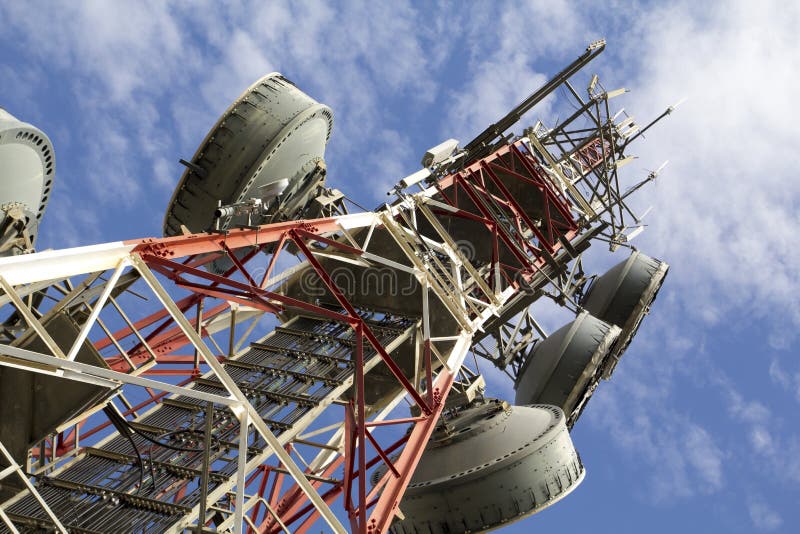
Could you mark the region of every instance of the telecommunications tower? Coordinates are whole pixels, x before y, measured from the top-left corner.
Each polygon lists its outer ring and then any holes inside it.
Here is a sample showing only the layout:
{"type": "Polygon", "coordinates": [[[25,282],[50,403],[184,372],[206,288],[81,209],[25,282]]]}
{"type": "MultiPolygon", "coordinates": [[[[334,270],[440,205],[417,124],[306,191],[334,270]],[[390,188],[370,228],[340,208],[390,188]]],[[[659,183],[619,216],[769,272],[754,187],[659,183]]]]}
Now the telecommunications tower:
{"type": "Polygon", "coordinates": [[[603,52],[605,41],[598,41],[510,112],[465,145],[451,138],[425,152],[421,169],[396,183],[388,203],[370,211],[357,208],[342,191],[328,187],[324,153],[333,128],[333,113],[276,72],[259,79],[223,112],[186,166],[165,213],[162,236],[37,253],[34,240],[55,176],[53,148],[44,133],[0,110],[1,207],[0,276],[3,339],[0,345],[0,532],[142,533],[181,532],[265,532],[453,533],[486,531],[531,516],[565,497],[581,483],[586,472],[569,434],[601,381],[611,377],[666,277],[668,264],[639,252],[629,243],[645,226],[627,202],[657,171],[624,188],[620,169],[632,160],[627,147],[661,117],[642,126],[616,105],[623,90],[607,91],[595,75],[582,78],[582,69],[603,52]],[[568,100],[568,116],[551,125],[543,116],[516,136],[509,131],[548,97],[568,100]],[[515,399],[492,398],[477,363],[482,361],[501,370],[513,381],[515,399]],[[594,243],[625,256],[601,276],[587,272],[583,254],[594,243]],[[547,301],[565,308],[574,319],[548,334],[530,309],[547,301]]]}

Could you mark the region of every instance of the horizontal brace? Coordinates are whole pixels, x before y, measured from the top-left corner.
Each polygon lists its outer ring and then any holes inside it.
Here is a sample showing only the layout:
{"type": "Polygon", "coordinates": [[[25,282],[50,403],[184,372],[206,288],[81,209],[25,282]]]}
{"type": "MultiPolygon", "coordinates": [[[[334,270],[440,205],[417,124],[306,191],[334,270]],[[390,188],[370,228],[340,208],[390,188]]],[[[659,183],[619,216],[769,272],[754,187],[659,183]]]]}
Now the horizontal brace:
{"type": "MultiPolygon", "coordinates": [[[[332,484],[337,486],[341,484],[341,481],[336,479],[322,477],[309,474],[305,473],[304,475],[307,479],[324,483],[332,484]]],[[[290,474],[288,470],[279,467],[273,466],[268,466],[267,469],[274,472],[286,474],[290,474]]]]}
{"type": "Polygon", "coordinates": [[[361,256],[365,259],[370,260],[376,263],[379,263],[391,268],[405,272],[412,275],[416,275],[417,273],[413,267],[407,266],[395,261],[387,259],[377,255],[365,251],[361,256]]]}
{"type": "Polygon", "coordinates": [[[274,330],[276,332],[280,332],[295,336],[309,339],[318,338],[337,343],[350,347],[355,347],[355,340],[351,339],[343,338],[327,334],[304,331],[281,326],[277,326],[274,330]]]}
{"type": "Polygon", "coordinates": [[[306,351],[290,348],[281,347],[267,343],[261,343],[255,342],[251,344],[251,348],[255,348],[266,351],[273,352],[279,354],[287,354],[302,358],[312,358],[331,363],[335,363],[345,365],[353,368],[354,362],[348,359],[306,351]]]}
{"type": "Polygon", "coordinates": [[[134,247],[131,243],[113,242],[101,244],[57,250],[50,250],[29,254],[0,258],[0,273],[12,286],[62,278],[66,278],[81,274],[97,272],[115,268],[121,258],[127,257],[134,247]]]}
{"type": "MultiPolygon", "coordinates": [[[[202,472],[198,469],[194,469],[164,462],[157,461],[150,459],[144,459],[145,464],[151,463],[154,467],[179,476],[187,480],[191,480],[202,476],[202,472]]],[[[93,447],[84,447],[83,452],[88,456],[108,459],[118,463],[136,465],[139,461],[137,457],[93,447]]],[[[209,471],[209,478],[216,482],[225,482],[229,478],[216,472],[209,471]]]]}
{"type": "Polygon", "coordinates": [[[291,441],[294,443],[305,445],[321,449],[329,450],[339,452],[341,448],[334,446],[330,445],[311,441],[298,438],[296,438],[291,441]]]}
{"type": "MultiPolygon", "coordinates": [[[[189,429],[170,429],[146,424],[134,421],[127,422],[134,430],[157,435],[172,434],[184,434],[189,435],[195,438],[200,442],[206,437],[204,431],[189,429]]],[[[223,446],[227,449],[238,449],[239,444],[234,442],[213,438],[214,444],[223,446]]],[[[247,451],[251,454],[260,454],[264,451],[257,447],[249,446],[247,451]]]]}
{"type": "Polygon", "coordinates": [[[52,477],[37,477],[37,480],[41,483],[73,491],[78,491],[87,494],[102,496],[110,495],[119,499],[119,501],[141,509],[164,514],[173,515],[181,515],[189,512],[191,508],[116,491],[105,487],[100,487],[63,480],[52,477]]]}
{"type": "Polygon", "coordinates": [[[429,416],[422,416],[418,417],[414,417],[397,419],[376,421],[369,421],[365,422],[365,427],[373,427],[386,426],[398,424],[408,424],[415,423],[426,420],[429,416]]]}
{"type": "Polygon", "coordinates": [[[289,221],[264,225],[255,229],[229,230],[222,235],[215,233],[202,233],[171,237],[138,239],[124,242],[125,246],[135,246],[134,251],[143,254],[174,258],[179,258],[191,255],[222,251],[221,242],[231,249],[258,246],[277,242],[288,230],[301,229],[313,233],[329,233],[344,229],[358,228],[368,226],[374,218],[374,214],[369,212],[342,216],[309,220],[289,221]]]}
{"type": "Polygon", "coordinates": [[[161,404],[178,408],[194,412],[201,412],[205,411],[204,407],[196,404],[185,402],[170,398],[166,398],[161,401],[161,404]]]}
{"type": "MultiPolygon", "coordinates": [[[[205,393],[174,385],[114,371],[74,361],[70,361],[6,345],[0,345],[0,354],[5,354],[13,358],[42,364],[57,369],[64,369],[87,375],[154,389],[179,395],[183,395],[231,407],[237,407],[241,404],[235,399],[205,393]]],[[[29,370],[36,372],[38,370],[33,368],[29,370]]]]}
{"type": "Polygon", "coordinates": [[[315,241],[320,243],[324,243],[330,246],[351,254],[360,255],[364,252],[361,249],[350,246],[322,236],[317,235],[302,229],[298,229],[294,231],[300,236],[311,241],[315,241]]]}
{"type": "Polygon", "coordinates": [[[396,336],[401,334],[406,331],[407,327],[395,327],[367,319],[361,318],[361,322],[365,324],[374,332],[385,334],[390,334],[396,336]]]}
{"type": "MultiPolygon", "coordinates": [[[[14,524],[28,526],[47,531],[57,531],[54,523],[48,520],[48,518],[34,517],[27,516],[10,512],[5,512],[14,524]]],[[[77,527],[70,525],[69,528],[69,534],[106,534],[104,532],[83,528],[77,527]]]]}
{"type": "Polygon", "coordinates": [[[278,368],[274,368],[260,365],[233,360],[230,360],[225,363],[226,366],[231,366],[244,369],[259,371],[268,374],[290,376],[303,380],[310,379],[318,382],[322,382],[331,385],[340,385],[342,381],[334,378],[311,374],[298,371],[292,371],[278,368]]]}
{"type": "Polygon", "coordinates": [[[278,393],[260,388],[240,384],[239,387],[244,391],[263,396],[275,402],[285,405],[290,403],[294,403],[300,406],[309,407],[315,407],[319,405],[321,401],[307,395],[299,395],[282,393],[278,393]]]}

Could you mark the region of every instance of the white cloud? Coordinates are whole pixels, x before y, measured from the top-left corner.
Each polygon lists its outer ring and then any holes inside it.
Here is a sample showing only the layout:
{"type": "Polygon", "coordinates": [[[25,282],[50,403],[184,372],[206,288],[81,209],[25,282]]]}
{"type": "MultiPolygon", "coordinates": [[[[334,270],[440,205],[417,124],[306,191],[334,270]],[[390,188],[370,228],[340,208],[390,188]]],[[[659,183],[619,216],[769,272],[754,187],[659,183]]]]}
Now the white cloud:
{"type": "Polygon", "coordinates": [[[452,96],[452,105],[448,113],[449,119],[445,127],[448,132],[441,135],[459,136],[463,145],[487,127],[497,121],[532,92],[532,88],[537,88],[546,81],[547,77],[529,67],[526,55],[522,51],[515,53],[513,57],[500,60],[489,60],[481,63],[475,70],[480,73],[466,86],[466,90],[452,96]]]}
{"type": "Polygon", "coordinates": [[[153,163],[153,175],[157,183],[163,186],[167,189],[171,189],[174,184],[173,167],[165,158],[156,158],[153,163]]]}
{"type": "Polygon", "coordinates": [[[773,382],[792,395],[800,403],[800,370],[794,373],[785,370],[777,359],[775,359],[770,363],[769,370],[769,375],[773,382]]]}
{"type": "Polygon", "coordinates": [[[708,489],[705,491],[716,491],[723,486],[723,453],[717,446],[708,431],[697,425],[692,425],[685,434],[686,457],[688,464],[700,474],[700,479],[706,483],[708,489]]]}
{"type": "Polygon", "coordinates": [[[714,437],[703,427],[690,419],[688,415],[675,410],[651,404],[637,395],[629,386],[634,381],[629,381],[613,389],[607,385],[595,395],[584,417],[588,419],[591,425],[609,433],[617,444],[637,461],[647,463],[648,469],[642,475],[647,486],[648,499],[656,503],[668,503],[680,498],[687,498],[719,492],[724,487],[725,477],[724,466],[725,454],[714,437]]]}
{"type": "MultiPolygon", "coordinates": [[[[512,9],[499,9],[493,5],[478,6],[471,12],[463,30],[467,36],[465,47],[469,54],[467,81],[464,87],[448,96],[451,101],[443,127],[443,136],[458,136],[465,143],[504,115],[548,80],[549,76],[541,72],[541,65],[545,59],[570,61],[576,57],[588,43],[586,23],[584,18],[575,14],[568,2],[537,2],[523,2],[512,9]],[[487,32],[487,28],[494,28],[495,32],[487,32]]],[[[549,102],[551,98],[536,108],[536,115],[550,118],[549,102]]],[[[524,120],[513,130],[517,133],[531,121],[524,120]]]]}
{"type": "MultiPolygon", "coordinates": [[[[48,206],[45,218],[49,225],[49,231],[40,235],[37,240],[37,250],[58,248],[59,249],[84,245],[88,242],[93,243],[101,242],[105,238],[101,233],[101,228],[98,210],[76,200],[70,195],[62,195],[57,202],[51,202],[48,206]]],[[[57,186],[66,189],[71,187],[71,181],[63,178],[57,186]]]]}
{"type": "Polygon", "coordinates": [[[259,43],[249,33],[236,29],[228,37],[225,47],[221,50],[222,56],[216,63],[211,66],[202,83],[200,90],[204,100],[212,109],[216,109],[220,115],[238,95],[263,75],[276,69],[267,58],[259,43]]]}
{"type": "Polygon", "coordinates": [[[712,383],[720,393],[727,407],[731,419],[744,427],[749,448],[738,452],[765,473],[769,473],[773,481],[789,487],[800,483],[800,436],[793,421],[787,424],[782,418],[758,400],[748,400],[737,390],[730,379],[721,371],[709,371],[712,383]]]}
{"type": "Polygon", "coordinates": [[[35,10],[24,4],[7,3],[3,7],[4,17],[24,41],[29,53],[42,61],[77,74],[85,75],[100,83],[99,87],[86,86],[92,93],[117,102],[127,101],[139,90],[148,91],[155,87],[161,88],[180,73],[173,60],[185,54],[180,30],[167,5],[158,1],[109,3],[100,1],[88,2],[60,1],[46,8],[35,10]]]}
{"type": "Polygon", "coordinates": [[[781,527],[783,524],[783,520],[779,513],[772,508],[765,502],[761,499],[748,501],[748,511],[751,519],[755,527],[760,530],[771,531],[781,527]]]}
{"type": "Polygon", "coordinates": [[[640,74],[634,83],[630,108],[654,114],[664,105],[686,96],[688,102],[633,150],[642,155],[642,163],[655,168],[663,157],[672,162],[649,200],[655,205],[650,228],[643,236],[641,245],[669,259],[674,267],[669,283],[676,284],[691,302],[716,302],[716,309],[699,308],[698,317],[712,323],[729,317],[735,310],[765,317],[788,316],[789,325],[800,325],[800,309],[795,296],[800,290],[796,269],[800,256],[797,247],[792,247],[794,229],[800,220],[796,207],[800,197],[800,185],[786,178],[794,173],[793,157],[771,156],[780,146],[792,146],[798,137],[790,113],[795,97],[787,68],[800,54],[795,32],[800,11],[794,7],[776,16],[777,4],[732,3],[698,12],[696,4],[687,2],[649,9],[634,26],[642,30],[634,39],[638,55],[633,58],[640,74]],[[698,287],[710,298],[695,298],[698,287]]]}
{"type": "Polygon", "coordinates": [[[384,202],[390,198],[385,195],[401,178],[406,176],[416,169],[415,155],[406,136],[392,129],[379,130],[372,140],[373,147],[365,156],[361,162],[364,174],[368,176],[367,180],[363,184],[363,188],[371,191],[373,197],[384,202]]]}

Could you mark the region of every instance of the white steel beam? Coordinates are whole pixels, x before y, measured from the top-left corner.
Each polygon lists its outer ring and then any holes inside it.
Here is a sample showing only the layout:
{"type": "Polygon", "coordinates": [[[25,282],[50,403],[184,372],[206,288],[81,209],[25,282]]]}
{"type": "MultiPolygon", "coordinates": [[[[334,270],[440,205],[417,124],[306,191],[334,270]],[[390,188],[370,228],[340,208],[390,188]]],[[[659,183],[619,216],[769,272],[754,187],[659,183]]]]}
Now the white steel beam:
{"type": "Polygon", "coordinates": [[[110,279],[107,281],[102,293],[94,305],[89,317],[83,325],[79,334],[67,356],[67,360],[74,361],[81,346],[88,335],[89,331],[94,324],[98,317],[100,312],[104,306],[124,269],[128,264],[127,259],[122,257],[119,261],[110,279]]]}
{"type": "Polygon", "coordinates": [[[236,479],[235,516],[234,517],[234,532],[244,534],[245,530],[243,523],[244,511],[244,494],[247,469],[246,470],[248,447],[249,421],[249,411],[243,410],[239,418],[240,422],[240,435],[237,462],[238,460],[236,479]]]}
{"type": "Polygon", "coordinates": [[[35,317],[33,313],[25,304],[16,292],[11,283],[0,273],[0,285],[29,326],[32,328],[54,355],[62,359],[66,357],[60,347],[58,346],[39,320],[35,317]]]}
{"type": "Polygon", "coordinates": [[[30,254],[0,258],[0,274],[12,285],[24,284],[67,277],[115,268],[119,261],[126,256],[134,248],[135,244],[126,244],[122,242],[114,242],[102,244],[57,250],[51,250],[30,254]]]}
{"type": "Polygon", "coordinates": [[[166,392],[221,404],[232,408],[238,405],[240,401],[229,398],[150,379],[118,372],[108,369],[78,362],[54,357],[11,346],[0,344],[0,353],[12,357],[16,362],[12,362],[0,357],[0,365],[12,365],[17,363],[16,367],[21,367],[17,362],[26,361],[39,365],[30,365],[26,370],[43,374],[52,374],[52,370],[61,370],[66,378],[109,387],[125,383],[166,392]],[[97,379],[104,379],[112,383],[98,382],[97,379]]]}

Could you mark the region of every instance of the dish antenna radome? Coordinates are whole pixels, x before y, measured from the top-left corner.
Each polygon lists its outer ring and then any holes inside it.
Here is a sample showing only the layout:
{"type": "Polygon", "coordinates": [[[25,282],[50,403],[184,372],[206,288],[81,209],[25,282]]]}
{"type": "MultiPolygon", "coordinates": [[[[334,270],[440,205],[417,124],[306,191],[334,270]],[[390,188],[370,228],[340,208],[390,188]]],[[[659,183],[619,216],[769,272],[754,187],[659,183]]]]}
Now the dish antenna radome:
{"type": "MultiPolygon", "coordinates": [[[[390,530],[393,534],[479,532],[491,530],[539,512],[565,497],[583,481],[585,471],[569,434],[564,413],[559,407],[546,405],[514,406],[496,399],[486,399],[475,403],[453,414],[443,416],[443,423],[432,437],[413,475],[401,505],[404,517],[393,523],[390,530]]],[[[382,466],[373,473],[372,483],[376,483],[386,471],[382,466]]]]}
{"type": "Polygon", "coordinates": [[[3,220],[0,224],[0,256],[10,256],[32,251],[38,232],[38,225],[42,218],[49,199],[55,174],[55,159],[54,152],[50,139],[39,129],[18,119],[0,107],[0,216],[3,220]]]}
{"type": "Polygon", "coordinates": [[[310,199],[314,197],[324,181],[325,171],[323,156],[333,123],[333,114],[330,108],[315,101],[278,73],[271,73],[258,80],[235,100],[211,129],[191,160],[183,163],[187,167],[172,197],[164,220],[163,231],[165,236],[180,235],[186,229],[191,232],[202,232],[212,229],[223,230],[242,225],[253,225],[292,219],[300,215],[310,199]],[[215,211],[223,216],[215,220],[215,211]]]}

